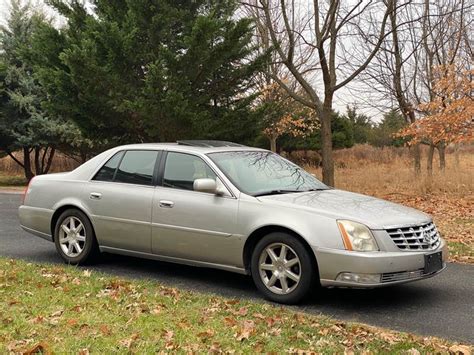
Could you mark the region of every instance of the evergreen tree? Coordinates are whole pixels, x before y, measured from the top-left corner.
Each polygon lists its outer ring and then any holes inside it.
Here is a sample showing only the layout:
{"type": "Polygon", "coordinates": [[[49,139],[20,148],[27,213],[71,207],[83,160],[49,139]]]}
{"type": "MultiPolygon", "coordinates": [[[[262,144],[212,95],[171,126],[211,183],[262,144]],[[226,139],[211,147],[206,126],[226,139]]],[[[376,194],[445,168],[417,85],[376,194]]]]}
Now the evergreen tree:
{"type": "Polygon", "coordinates": [[[253,76],[260,64],[260,59],[250,60],[254,50],[251,46],[251,22],[246,19],[236,20],[233,15],[236,8],[236,1],[188,0],[97,0],[93,2],[93,13],[88,13],[79,1],[50,0],[51,4],[67,19],[67,27],[60,30],[44,29],[38,38],[41,42],[61,44],[41,48],[37,54],[44,59],[41,65],[41,80],[51,94],[49,108],[55,113],[73,119],[91,139],[107,139],[114,144],[132,141],[167,141],[186,138],[210,138],[243,141],[256,135],[257,123],[249,107],[253,97],[248,95],[253,76]]]}
{"type": "Polygon", "coordinates": [[[406,121],[403,117],[397,110],[394,109],[384,114],[382,121],[373,129],[371,135],[369,139],[369,143],[375,146],[379,146],[380,147],[392,145],[395,146],[402,146],[406,140],[404,138],[394,137],[394,134],[401,130],[401,129],[407,125],[406,121]]]}
{"type": "Polygon", "coordinates": [[[372,128],[372,123],[369,117],[363,114],[358,114],[356,105],[352,107],[347,105],[347,112],[345,116],[351,123],[352,127],[354,142],[356,144],[363,144],[368,142],[368,138],[370,134],[372,128]]]}
{"type": "Polygon", "coordinates": [[[47,94],[36,78],[33,64],[31,58],[31,51],[33,34],[45,20],[41,14],[32,12],[28,4],[23,6],[17,1],[12,1],[10,17],[6,26],[0,27],[0,150],[7,154],[24,169],[25,177],[29,180],[36,174],[42,174],[49,171],[57,147],[63,136],[68,136],[71,127],[66,123],[46,114],[42,106],[42,101],[46,98],[47,94]],[[19,158],[15,152],[21,152],[23,158],[19,158]]]}

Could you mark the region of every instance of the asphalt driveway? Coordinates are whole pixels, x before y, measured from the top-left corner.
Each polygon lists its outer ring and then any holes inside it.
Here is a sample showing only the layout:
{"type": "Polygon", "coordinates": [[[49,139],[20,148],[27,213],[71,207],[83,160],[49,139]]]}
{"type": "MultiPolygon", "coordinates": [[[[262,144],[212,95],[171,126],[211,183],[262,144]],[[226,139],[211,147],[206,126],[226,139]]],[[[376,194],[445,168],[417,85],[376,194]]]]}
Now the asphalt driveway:
{"type": "MultiPolygon", "coordinates": [[[[474,265],[449,264],[445,272],[433,278],[409,284],[389,288],[370,290],[329,289],[323,290],[307,303],[293,308],[303,312],[328,315],[338,319],[355,321],[402,331],[411,332],[426,336],[435,336],[474,344],[474,265]]],[[[252,282],[251,278],[222,271],[184,266],[161,262],[104,254],[103,260],[92,268],[99,271],[132,278],[149,278],[169,285],[236,298],[250,298],[263,302],[252,282]]],[[[17,209],[20,203],[21,195],[0,193],[0,255],[39,262],[62,263],[52,244],[40,238],[28,234],[20,229],[17,213],[17,209]]]]}

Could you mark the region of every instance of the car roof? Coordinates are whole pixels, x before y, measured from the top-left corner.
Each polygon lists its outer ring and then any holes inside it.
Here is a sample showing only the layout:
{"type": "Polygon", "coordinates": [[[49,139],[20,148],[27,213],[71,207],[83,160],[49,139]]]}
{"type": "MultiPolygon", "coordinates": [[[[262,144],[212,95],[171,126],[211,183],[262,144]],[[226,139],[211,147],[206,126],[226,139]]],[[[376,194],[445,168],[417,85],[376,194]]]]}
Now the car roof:
{"type": "Polygon", "coordinates": [[[132,149],[145,149],[168,150],[187,152],[197,152],[203,154],[218,152],[233,151],[266,151],[265,149],[250,147],[231,142],[210,140],[187,140],[185,141],[179,141],[175,143],[146,143],[132,144],[116,147],[117,150],[132,149]]]}

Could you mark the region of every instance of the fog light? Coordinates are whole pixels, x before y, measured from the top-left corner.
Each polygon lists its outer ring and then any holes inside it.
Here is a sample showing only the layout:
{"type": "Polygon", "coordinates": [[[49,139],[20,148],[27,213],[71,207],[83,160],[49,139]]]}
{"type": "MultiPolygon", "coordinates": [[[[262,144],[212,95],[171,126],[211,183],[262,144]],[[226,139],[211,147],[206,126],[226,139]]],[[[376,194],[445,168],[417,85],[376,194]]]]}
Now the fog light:
{"type": "Polygon", "coordinates": [[[345,272],[339,274],[336,279],[338,281],[352,282],[364,284],[368,284],[379,283],[381,279],[381,275],[379,274],[352,273],[346,272],[345,272]]]}

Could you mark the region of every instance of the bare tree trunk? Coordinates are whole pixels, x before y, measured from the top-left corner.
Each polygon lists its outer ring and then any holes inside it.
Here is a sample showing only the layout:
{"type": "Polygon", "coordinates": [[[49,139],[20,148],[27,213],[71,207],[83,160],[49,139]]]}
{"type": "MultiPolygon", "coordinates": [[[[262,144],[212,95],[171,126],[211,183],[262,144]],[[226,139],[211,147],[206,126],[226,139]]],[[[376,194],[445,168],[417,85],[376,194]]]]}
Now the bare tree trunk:
{"type": "MultiPolygon", "coordinates": [[[[406,93],[402,85],[402,77],[403,73],[402,68],[403,64],[402,53],[400,46],[398,34],[396,5],[396,1],[391,3],[392,7],[392,11],[390,14],[390,20],[392,28],[393,53],[394,57],[394,66],[395,68],[392,79],[393,83],[394,94],[396,98],[401,112],[403,116],[408,123],[415,123],[416,118],[413,106],[406,96],[406,93]]],[[[416,175],[421,174],[421,157],[420,146],[418,143],[414,145],[414,170],[416,175]]]]}
{"type": "Polygon", "coordinates": [[[330,186],[335,186],[334,170],[334,166],[332,146],[331,118],[332,112],[330,108],[325,107],[320,118],[321,122],[321,127],[320,131],[322,148],[321,146],[322,158],[322,174],[324,183],[330,186]]]}
{"type": "Polygon", "coordinates": [[[53,160],[55,153],[55,149],[56,148],[52,147],[51,148],[49,155],[47,159],[46,164],[43,169],[43,173],[45,174],[48,173],[52,165],[53,160]]]}
{"type": "Polygon", "coordinates": [[[270,148],[272,152],[277,152],[277,147],[276,143],[277,137],[273,135],[269,137],[270,143],[270,148]]]}
{"type": "Polygon", "coordinates": [[[23,147],[23,165],[26,179],[29,181],[34,177],[34,173],[33,173],[31,164],[30,155],[30,149],[27,147],[23,147]]]}
{"type": "Polygon", "coordinates": [[[428,153],[427,162],[427,169],[429,176],[432,176],[433,170],[433,161],[435,146],[432,144],[430,144],[428,153]]]}
{"type": "Polygon", "coordinates": [[[421,153],[420,144],[418,143],[414,145],[414,166],[415,174],[418,175],[421,173],[421,153]]]}
{"type": "Polygon", "coordinates": [[[446,166],[446,162],[445,155],[446,146],[444,142],[440,142],[438,145],[439,161],[439,166],[441,171],[444,171],[446,166]]]}
{"type": "Polygon", "coordinates": [[[35,171],[35,175],[40,175],[41,173],[41,168],[39,158],[39,156],[41,148],[39,147],[35,147],[34,150],[34,159],[35,171]]]}

